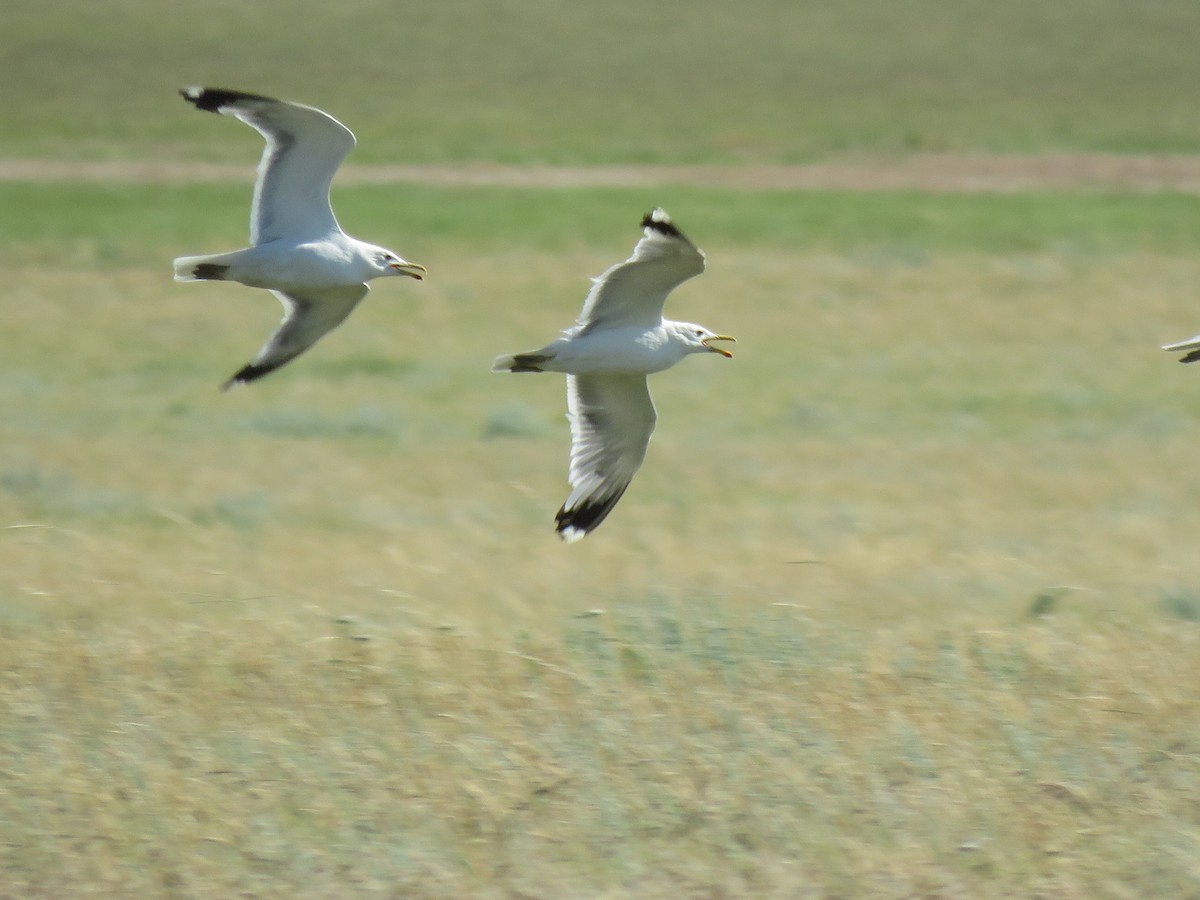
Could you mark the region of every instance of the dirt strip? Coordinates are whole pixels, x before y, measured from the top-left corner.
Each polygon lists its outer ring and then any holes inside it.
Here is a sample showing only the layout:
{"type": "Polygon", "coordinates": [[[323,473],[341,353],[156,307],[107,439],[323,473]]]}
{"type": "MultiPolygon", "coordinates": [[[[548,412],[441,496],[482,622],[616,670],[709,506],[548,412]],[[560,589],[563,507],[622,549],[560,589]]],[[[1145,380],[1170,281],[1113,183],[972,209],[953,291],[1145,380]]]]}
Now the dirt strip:
{"type": "MultiPolygon", "coordinates": [[[[1200,194],[1200,156],[1127,156],[1092,154],[1013,156],[977,154],[924,154],[895,159],[857,159],[797,165],[684,165],[510,166],[481,163],[454,165],[346,165],[337,175],[338,184],[419,184],[461,187],[504,187],[537,189],[579,187],[633,187],[673,185],[751,190],[908,190],[929,192],[1000,193],[1040,190],[1172,191],[1200,194]]],[[[205,183],[250,181],[254,166],[172,161],[55,161],[0,158],[0,182],[205,183]]]]}

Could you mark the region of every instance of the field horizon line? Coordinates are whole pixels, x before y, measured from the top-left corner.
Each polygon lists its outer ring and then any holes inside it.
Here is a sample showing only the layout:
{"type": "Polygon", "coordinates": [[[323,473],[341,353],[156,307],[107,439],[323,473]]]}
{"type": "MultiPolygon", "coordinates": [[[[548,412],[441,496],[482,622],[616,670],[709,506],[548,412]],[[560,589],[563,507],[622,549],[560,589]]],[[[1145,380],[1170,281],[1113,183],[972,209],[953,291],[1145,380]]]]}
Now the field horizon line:
{"type": "MultiPolygon", "coordinates": [[[[853,155],[837,159],[803,163],[604,164],[591,165],[515,164],[476,162],[437,164],[347,164],[337,172],[337,185],[412,184],[447,187],[568,188],[632,188],[658,186],[705,187],[761,191],[905,191],[939,193],[1011,193],[1051,190],[1165,191],[1200,194],[1200,158],[1183,155],[1129,155],[1094,153],[1001,154],[987,153],[923,153],[897,157],[853,155]]],[[[188,184],[242,182],[253,176],[256,159],[241,163],[165,159],[63,160],[0,157],[0,182],[46,183],[51,182],[188,184]]]]}

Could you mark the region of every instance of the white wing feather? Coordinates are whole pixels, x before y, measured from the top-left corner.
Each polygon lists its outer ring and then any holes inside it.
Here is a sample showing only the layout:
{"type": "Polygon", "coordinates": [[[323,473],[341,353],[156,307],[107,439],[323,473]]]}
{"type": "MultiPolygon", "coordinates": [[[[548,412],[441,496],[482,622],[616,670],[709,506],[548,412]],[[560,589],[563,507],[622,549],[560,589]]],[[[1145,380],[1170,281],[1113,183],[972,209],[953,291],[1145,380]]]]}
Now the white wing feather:
{"type": "Polygon", "coordinates": [[[557,529],[566,541],[578,539],[601,523],[623,494],[642,463],[656,422],[656,413],[644,374],[618,374],[567,375],[568,417],[570,421],[572,441],[568,479],[572,490],[556,518],[557,529]]]}
{"type": "Polygon", "coordinates": [[[184,91],[184,96],[200,108],[235,117],[257,130],[267,142],[259,164],[251,212],[250,237],[252,246],[283,238],[291,240],[319,239],[340,231],[329,201],[329,190],[334,174],[356,142],[352,132],[331,116],[317,108],[234,91],[191,88],[184,91]]]}
{"type": "Polygon", "coordinates": [[[578,320],[580,334],[597,329],[640,325],[653,328],[661,323],[666,297],[677,285],[705,271],[705,255],[677,229],[663,209],[656,209],[643,220],[644,236],[635,247],[629,259],[612,267],[595,279],[578,320]]]}
{"type": "Polygon", "coordinates": [[[288,293],[275,290],[271,291],[280,301],[286,311],[282,322],[251,362],[242,368],[223,385],[223,389],[255,380],[285,364],[312,346],[316,341],[342,323],[370,290],[367,284],[288,293]]]}

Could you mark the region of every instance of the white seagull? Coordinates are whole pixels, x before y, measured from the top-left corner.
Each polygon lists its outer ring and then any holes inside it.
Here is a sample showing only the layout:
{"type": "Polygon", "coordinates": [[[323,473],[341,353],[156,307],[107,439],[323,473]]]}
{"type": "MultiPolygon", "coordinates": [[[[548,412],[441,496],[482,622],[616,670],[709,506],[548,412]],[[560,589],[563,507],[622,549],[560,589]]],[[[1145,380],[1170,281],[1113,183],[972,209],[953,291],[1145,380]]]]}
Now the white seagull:
{"type": "Polygon", "coordinates": [[[221,389],[253,381],[289,362],[342,322],[369,291],[368,280],[384,276],[405,275],[419,280],[427,273],[423,266],[405,261],[394,252],[347,236],[338,225],[329,201],[330,184],[338,166],[355,144],[353,133],[329,115],[313,107],[230,90],[189,86],[179,93],[199,109],[236,117],[261,133],[267,142],[257,172],[250,219],[250,248],[224,253],[174,259],[175,281],[226,280],[269,290],[283,303],[285,314],[281,324],[253,360],[228,379],[221,389]]]}
{"type": "Polygon", "coordinates": [[[566,372],[568,412],[572,435],[569,471],[570,494],[556,515],[556,530],[564,541],[576,541],[600,525],[621,498],[641,464],[657,419],[645,376],[672,367],[690,353],[715,353],[732,358],[731,351],[712,345],[712,341],[736,341],[733,337],[717,334],[702,326],[662,318],[667,295],[678,285],[704,271],[705,255],[680,232],[663,209],[655,209],[641,220],[644,234],[629,259],[612,267],[595,279],[576,325],[542,349],[496,358],[492,372],[566,372]]]}
{"type": "Polygon", "coordinates": [[[1200,335],[1195,336],[1180,342],[1164,345],[1161,349],[1171,352],[1188,351],[1178,362],[1189,363],[1200,360],[1200,335]]]}

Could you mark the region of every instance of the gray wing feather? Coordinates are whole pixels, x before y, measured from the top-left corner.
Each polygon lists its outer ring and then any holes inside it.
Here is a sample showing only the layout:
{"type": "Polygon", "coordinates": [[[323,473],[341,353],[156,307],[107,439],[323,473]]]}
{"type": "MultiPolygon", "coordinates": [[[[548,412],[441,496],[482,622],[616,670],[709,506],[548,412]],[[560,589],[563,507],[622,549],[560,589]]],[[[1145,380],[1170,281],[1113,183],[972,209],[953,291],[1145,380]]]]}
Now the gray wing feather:
{"type": "Polygon", "coordinates": [[[253,246],[281,238],[296,239],[319,238],[340,230],[329,201],[329,191],[334,174],[356,142],[352,132],[331,116],[314,107],[247,95],[233,95],[229,101],[218,106],[216,112],[235,117],[257,130],[267,141],[259,164],[251,213],[250,236],[253,246]]]}
{"type": "Polygon", "coordinates": [[[596,279],[584,303],[578,322],[582,333],[602,328],[638,325],[655,328],[661,321],[667,296],[677,285],[705,271],[705,255],[673,226],[662,210],[657,210],[644,219],[644,236],[635,247],[629,259],[610,268],[596,279]]]}
{"type": "Polygon", "coordinates": [[[223,389],[260,378],[295,358],[344,321],[370,289],[367,284],[308,291],[302,294],[271,290],[286,309],[283,321],[252,361],[240,370],[223,385],[223,389]]]}

